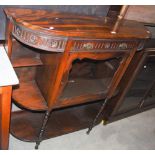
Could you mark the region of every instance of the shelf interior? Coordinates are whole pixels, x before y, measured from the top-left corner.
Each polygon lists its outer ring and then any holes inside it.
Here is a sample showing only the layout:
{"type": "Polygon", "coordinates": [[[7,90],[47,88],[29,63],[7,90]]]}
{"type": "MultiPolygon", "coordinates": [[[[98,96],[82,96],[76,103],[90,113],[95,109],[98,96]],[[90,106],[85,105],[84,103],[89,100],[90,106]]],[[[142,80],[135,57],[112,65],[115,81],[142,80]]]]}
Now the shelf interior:
{"type": "MultiPolygon", "coordinates": [[[[72,72],[70,72],[69,78],[60,95],[57,102],[53,108],[59,108],[76,105],[94,101],[106,99],[104,98],[106,97],[114,72],[116,69],[111,67],[109,70],[106,66],[110,64],[103,64],[106,62],[101,62],[102,64],[102,68],[99,68],[100,66],[101,65],[95,62],[95,68],[94,66],[94,62],[90,64],[91,63],[87,64],[85,62],[80,64],[78,63],[74,64],[78,66],[73,65],[72,72]],[[92,71],[92,68],[94,68],[94,71],[92,71]],[[81,73],[78,75],[76,74],[81,73]],[[89,67],[92,66],[94,67],[89,67]],[[102,72],[99,71],[101,70],[102,72]]],[[[45,82],[46,82],[44,78],[43,81],[42,87],[39,86],[37,79],[35,83],[36,75],[36,70],[42,68],[46,67],[48,65],[43,65],[45,66],[27,67],[16,68],[16,71],[18,75],[20,82],[19,88],[13,90],[13,99],[23,107],[24,107],[31,110],[46,110],[47,108],[48,102],[46,105],[47,97],[48,87],[51,83],[49,81],[46,90],[44,87],[45,82]],[[25,101],[25,98],[29,100],[25,101]]],[[[41,73],[37,78],[42,78],[42,74],[47,79],[52,75],[53,75],[54,70],[50,70],[50,74],[45,75],[43,71],[41,73]]],[[[49,72],[49,68],[47,68],[48,74],[49,72]]],[[[116,92],[114,95],[118,94],[116,92]]]]}
{"type": "MultiPolygon", "coordinates": [[[[77,131],[79,130],[88,128],[94,119],[96,115],[101,107],[101,103],[96,102],[94,103],[90,103],[78,106],[77,106],[55,110],[54,110],[50,116],[49,120],[48,120],[45,132],[43,136],[43,140],[62,135],[77,131]]],[[[12,135],[21,140],[34,142],[38,139],[38,135],[45,113],[34,113],[26,111],[18,111],[12,113],[11,122],[11,126],[10,131],[12,135]],[[24,132],[27,131],[29,132],[24,132]]],[[[102,119],[102,115],[98,120],[95,125],[99,124],[102,119]]]]}
{"type": "Polygon", "coordinates": [[[40,54],[36,48],[36,50],[31,48],[32,47],[27,47],[27,46],[19,42],[20,41],[13,40],[13,45],[12,49],[11,62],[14,68],[19,67],[34,66],[42,65],[43,64],[41,60],[40,59],[40,54]]]}
{"type": "Polygon", "coordinates": [[[40,111],[45,110],[47,110],[47,104],[38,87],[35,81],[30,81],[26,82],[21,82],[19,86],[17,87],[19,88],[14,89],[13,92],[12,97],[14,101],[18,104],[18,102],[20,106],[25,108],[27,109],[40,111]]]}
{"type": "Polygon", "coordinates": [[[93,101],[96,100],[104,99],[107,93],[109,84],[111,80],[111,78],[93,79],[77,78],[79,79],[69,80],[61,95],[59,99],[61,106],[71,105],[76,104],[93,101]]]}
{"type": "MultiPolygon", "coordinates": [[[[96,100],[103,99],[105,98],[108,88],[107,90],[108,82],[106,81],[110,79],[103,79],[97,80],[99,79],[91,80],[83,79],[79,79],[74,82],[69,82],[62,93],[62,94],[60,97],[59,107],[62,107],[70,105],[72,106],[76,104],[79,104],[96,100]]],[[[38,87],[35,81],[30,81],[26,82],[21,82],[19,86],[15,89],[13,90],[13,94],[12,96],[15,102],[21,106],[27,109],[34,110],[39,110],[37,111],[46,110],[47,108],[47,104],[38,87]]]]}
{"type": "Polygon", "coordinates": [[[42,63],[40,59],[36,57],[19,57],[17,58],[13,58],[12,57],[11,62],[14,68],[19,67],[34,66],[42,65],[42,63]]]}
{"type": "Polygon", "coordinates": [[[70,98],[78,96],[80,96],[88,94],[105,94],[107,92],[108,86],[111,80],[111,78],[94,79],[86,79],[78,78],[80,79],[71,80],[68,82],[61,96],[59,97],[62,99],[70,98]]]}

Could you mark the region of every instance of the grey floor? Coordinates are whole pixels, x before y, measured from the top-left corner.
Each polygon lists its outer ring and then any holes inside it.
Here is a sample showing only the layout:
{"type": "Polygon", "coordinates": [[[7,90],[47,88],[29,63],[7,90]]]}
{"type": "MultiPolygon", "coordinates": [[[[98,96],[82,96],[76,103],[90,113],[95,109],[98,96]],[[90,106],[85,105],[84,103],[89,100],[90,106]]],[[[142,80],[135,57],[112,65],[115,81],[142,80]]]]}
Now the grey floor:
{"type": "MultiPolygon", "coordinates": [[[[104,126],[101,124],[95,127],[93,131],[88,135],[90,136],[86,135],[86,130],[82,130],[78,132],[73,133],[58,137],[43,141],[40,146],[39,150],[93,150],[91,149],[98,150],[110,150],[115,149],[124,150],[128,149],[131,150],[136,149],[140,150],[145,149],[151,150],[149,149],[155,149],[155,109],[153,109],[136,115],[110,124],[106,126],[104,126]]],[[[35,144],[33,143],[23,142],[14,138],[14,137],[10,136],[10,144],[9,149],[14,150],[30,150],[34,149],[35,144]]]]}

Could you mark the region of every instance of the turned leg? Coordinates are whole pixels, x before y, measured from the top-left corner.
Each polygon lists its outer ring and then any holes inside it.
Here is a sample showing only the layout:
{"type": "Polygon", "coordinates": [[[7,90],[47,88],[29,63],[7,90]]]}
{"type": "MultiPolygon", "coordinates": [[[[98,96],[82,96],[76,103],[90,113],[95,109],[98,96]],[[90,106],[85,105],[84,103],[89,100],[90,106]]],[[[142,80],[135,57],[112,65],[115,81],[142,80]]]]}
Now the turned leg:
{"type": "Polygon", "coordinates": [[[95,125],[97,121],[103,110],[108,100],[108,98],[106,98],[100,109],[92,123],[89,128],[87,132],[85,133],[89,134],[92,129],[95,125]]]}
{"type": "Polygon", "coordinates": [[[45,128],[50,115],[50,112],[48,111],[46,111],[45,115],[41,129],[39,135],[38,139],[36,143],[35,149],[39,149],[38,148],[42,140],[44,132],[45,132],[45,128]]]}

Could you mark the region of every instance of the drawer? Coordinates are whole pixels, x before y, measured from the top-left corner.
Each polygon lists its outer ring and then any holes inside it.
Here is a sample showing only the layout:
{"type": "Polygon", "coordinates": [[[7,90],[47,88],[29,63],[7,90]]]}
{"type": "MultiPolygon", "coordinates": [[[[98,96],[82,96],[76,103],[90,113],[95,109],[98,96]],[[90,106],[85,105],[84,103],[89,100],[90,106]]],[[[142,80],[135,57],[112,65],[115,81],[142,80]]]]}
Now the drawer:
{"type": "Polygon", "coordinates": [[[83,51],[87,51],[85,52],[90,51],[100,52],[109,51],[114,51],[118,50],[119,51],[128,51],[136,47],[138,42],[134,40],[129,41],[121,40],[76,40],[74,43],[72,50],[72,52],[83,51]]]}
{"type": "MultiPolygon", "coordinates": [[[[15,24],[13,28],[12,35],[18,40],[23,43],[32,47],[48,51],[53,52],[64,52],[66,44],[68,39],[67,37],[50,35],[40,32],[36,30],[34,31],[28,28],[18,25],[15,24]]],[[[96,40],[90,39],[82,39],[72,38],[73,42],[73,47],[71,48],[71,52],[92,52],[90,51],[95,52],[116,51],[129,51],[139,45],[138,49],[142,48],[143,44],[144,43],[139,40],[135,40],[113,39],[94,39],[96,40]]]]}

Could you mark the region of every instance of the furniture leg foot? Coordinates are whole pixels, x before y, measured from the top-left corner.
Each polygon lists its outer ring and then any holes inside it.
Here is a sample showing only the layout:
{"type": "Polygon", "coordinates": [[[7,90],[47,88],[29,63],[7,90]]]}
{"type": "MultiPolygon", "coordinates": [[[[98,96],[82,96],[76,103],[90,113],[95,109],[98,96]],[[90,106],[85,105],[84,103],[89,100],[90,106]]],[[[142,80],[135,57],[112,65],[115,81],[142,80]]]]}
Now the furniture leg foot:
{"type": "Polygon", "coordinates": [[[102,124],[105,125],[107,125],[108,121],[109,120],[103,120],[102,124]]]}
{"type": "Polygon", "coordinates": [[[35,150],[38,150],[40,143],[36,143],[35,148],[35,150]]]}
{"type": "Polygon", "coordinates": [[[92,130],[96,123],[96,121],[97,121],[105,106],[108,100],[108,98],[106,98],[99,111],[92,123],[91,125],[86,133],[89,134],[91,130],[92,130]]]}
{"type": "Polygon", "coordinates": [[[93,128],[89,128],[87,132],[86,133],[88,136],[89,134],[92,129],[93,128]]]}

